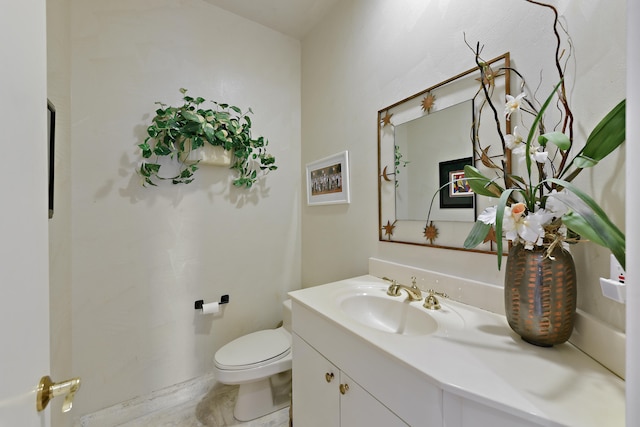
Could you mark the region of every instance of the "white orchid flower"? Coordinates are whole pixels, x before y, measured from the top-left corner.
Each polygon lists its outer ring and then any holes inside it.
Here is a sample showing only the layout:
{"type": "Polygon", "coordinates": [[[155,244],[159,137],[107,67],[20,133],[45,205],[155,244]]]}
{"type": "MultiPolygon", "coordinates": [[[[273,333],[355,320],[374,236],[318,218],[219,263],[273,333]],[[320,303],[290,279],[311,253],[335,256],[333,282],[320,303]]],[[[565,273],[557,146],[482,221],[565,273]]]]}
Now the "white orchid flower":
{"type": "Polygon", "coordinates": [[[525,249],[533,249],[534,245],[540,246],[543,245],[545,234],[544,225],[548,224],[554,215],[542,209],[528,215],[517,223],[518,235],[525,243],[525,249]]]}
{"type": "Polygon", "coordinates": [[[515,97],[507,94],[506,97],[507,101],[505,107],[505,115],[507,119],[510,119],[511,114],[515,111],[520,109],[522,100],[526,95],[524,92],[515,97]]]}
{"type": "Polygon", "coordinates": [[[515,125],[513,134],[509,134],[505,136],[505,146],[511,150],[514,150],[524,145],[524,140],[522,136],[518,133],[518,127],[516,126],[515,125]]]}
{"type": "Polygon", "coordinates": [[[521,220],[523,215],[526,210],[526,205],[523,203],[517,203],[513,205],[505,207],[502,228],[506,239],[516,242],[518,239],[518,225],[521,220]]]}
{"type": "Polygon", "coordinates": [[[553,214],[543,209],[539,209],[534,213],[525,214],[526,210],[526,206],[522,203],[518,203],[511,206],[505,207],[503,222],[503,233],[506,239],[515,243],[519,242],[523,242],[526,249],[532,249],[536,246],[540,246],[544,243],[545,232],[544,225],[548,224],[553,218],[553,214]]]}
{"type": "Polygon", "coordinates": [[[532,144],[530,146],[530,156],[532,160],[538,163],[544,164],[547,160],[548,156],[548,152],[539,150],[542,147],[532,144]]]}
{"type": "MultiPolygon", "coordinates": [[[[518,128],[516,125],[513,134],[507,134],[505,137],[505,146],[510,149],[513,155],[519,158],[522,162],[526,153],[526,143],[523,138],[518,132],[518,128]]],[[[541,151],[541,147],[537,144],[533,143],[530,146],[530,151],[529,153],[532,161],[544,164],[547,160],[549,154],[545,151],[541,151]]]]}
{"type": "Polygon", "coordinates": [[[478,216],[478,220],[486,224],[490,225],[494,225],[496,221],[497,208],[494,206],[490,207],[488,207],[478,216]]]}
{"type": "Polygon", "coordinates": [[[562,200],[573,200],[576,202],[581,202],[578,196],[571,192],[564,190],[557,192],[556,190],[552,190],[548,197],[545,205],[546,209],[554,214],[557,218],[561,217],[568,212],[569,208],[562,200]]]}

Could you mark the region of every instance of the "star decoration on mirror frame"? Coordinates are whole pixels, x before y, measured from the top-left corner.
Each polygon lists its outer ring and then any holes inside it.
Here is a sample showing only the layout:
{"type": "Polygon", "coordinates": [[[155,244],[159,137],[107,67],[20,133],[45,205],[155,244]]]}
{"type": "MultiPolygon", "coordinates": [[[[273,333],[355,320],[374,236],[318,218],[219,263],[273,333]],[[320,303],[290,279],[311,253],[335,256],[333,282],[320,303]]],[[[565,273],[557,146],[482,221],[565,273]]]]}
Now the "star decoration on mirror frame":
{"type": "Polygon", "coordinates": [[[483,243],[492,242],[497,243],[496,237],[495,230],[492,226],[486,236],[483,241],[483,243]]]}
{"type": "Polygon", "coordinates": [[[429,240],[430,244],[433,244],[434,240],[436,240],[438,236],[439,232],[436,226],[433,225],[433,221],[430,221],[429,225],[426,225],[424,229],[424,237],[428,240],[429,240]]]}
{"type": "MultiPolygon", "coordinates": [[[[488,87],[495,87],[495,78],[505,75],[505,71],[503,69],[499,69],[496,73],[490,66],[485,64],[484,67],[484,85],[488,87]]],[[[481,80],[481,78],[476,79],[479,83],[481,80]]]]}
{"type": "Polygon", "coordinates": [[[421,103],[421,107],[424,112],[429,113],[430,113],[432,109],[435,105],[435,95],[434,95],[430,92],[428,92],[426,96],[423,99],[421,103]]]}
{"type": "Polygon", "coordinates": [[[388,166],[385,166],[383,170],[381,175],[380,175],[384,180],[385,181],[389,182],[393,180],[392,179],[388,177],[391,176],[395,175],[395,173],[388,173],[388,166]]]}
{"type": "Polygon", "coordinates": [[[392,224],[388,219],[388,223],[381,228],[385,231],[385,236],[388,236],[388,238],[390,241],[397,221],[396,219],[392,224]]]}
{"type": "Polygon", "coordinates": [[[383,128],[384,127],[392,124],[391,122],[391,118],[393,115],[393,113],[389,113],[387,110],[385,113],[385,116],[380,119],[380,122],[383,128]]]}

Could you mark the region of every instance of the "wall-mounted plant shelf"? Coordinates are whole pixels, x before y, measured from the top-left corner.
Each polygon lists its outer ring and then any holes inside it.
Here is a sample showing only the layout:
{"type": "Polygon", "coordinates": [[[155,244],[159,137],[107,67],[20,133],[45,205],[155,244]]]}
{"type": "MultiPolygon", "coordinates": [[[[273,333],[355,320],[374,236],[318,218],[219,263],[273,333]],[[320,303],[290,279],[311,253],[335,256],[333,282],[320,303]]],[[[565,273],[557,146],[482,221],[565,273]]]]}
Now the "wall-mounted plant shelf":
{"type": "Polygon", "coordinates": [[[173,184],[188,183],[192,182],[200,164],[227,165],[239,175],[233,181],[233,186],[249,188],[263,175],[269,171],[277,169],[274,157],[265,150],[269,142],[263,137],[253,138],[251,134],[252,123],[249,116],[251,109],[244,113],[237,107],[212,101],[214,108],[206,109],[201,106],[206,100],[200,97],[195,98],[186,95],[187,89],[180,89],[184,103],[177,107],[169,106],[160,102],[155,102],[160,106],[146,131],[148,135],[143,144],[139,144],[144,160],[137,171],[143,179],[143,185],[156,186],[159,181],[170,180],[173,184]],[[161,167],[166,165],[163,158],[175,163],[178,171],[170,176],[160,176],[161,167]]]}

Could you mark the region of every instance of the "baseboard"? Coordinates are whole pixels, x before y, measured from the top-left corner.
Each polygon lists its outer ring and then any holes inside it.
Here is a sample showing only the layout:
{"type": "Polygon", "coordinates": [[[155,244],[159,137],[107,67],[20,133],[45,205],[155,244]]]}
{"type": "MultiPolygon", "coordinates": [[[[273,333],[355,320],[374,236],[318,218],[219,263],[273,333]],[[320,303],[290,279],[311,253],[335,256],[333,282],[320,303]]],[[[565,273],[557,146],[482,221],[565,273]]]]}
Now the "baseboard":
{"type": "Polygon", "coordinates": [[[139,418],[157,411],[177,406],[199,398],[204,395],[215,386],[220,386],[222,392],[225,386],[216,382],[212,373],[203,376],[164,388],[144,396],[140,396],[84,416],[75,422],[74,427],[109,427],[122,424],[139,418]]]}

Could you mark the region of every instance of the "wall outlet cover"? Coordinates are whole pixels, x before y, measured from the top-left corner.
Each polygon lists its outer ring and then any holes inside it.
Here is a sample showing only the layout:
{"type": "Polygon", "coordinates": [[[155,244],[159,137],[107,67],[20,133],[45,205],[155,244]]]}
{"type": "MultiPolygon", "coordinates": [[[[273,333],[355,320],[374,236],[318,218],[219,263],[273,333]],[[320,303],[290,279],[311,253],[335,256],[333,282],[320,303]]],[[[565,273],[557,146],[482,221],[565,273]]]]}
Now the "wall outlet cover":
{"type": "Polygon", "coordinates": [[[623,304],[627,303],[626,302],[626,284],[615,280],[600,278],[600,282],[603,295],[608,298],[623,304]]]}

